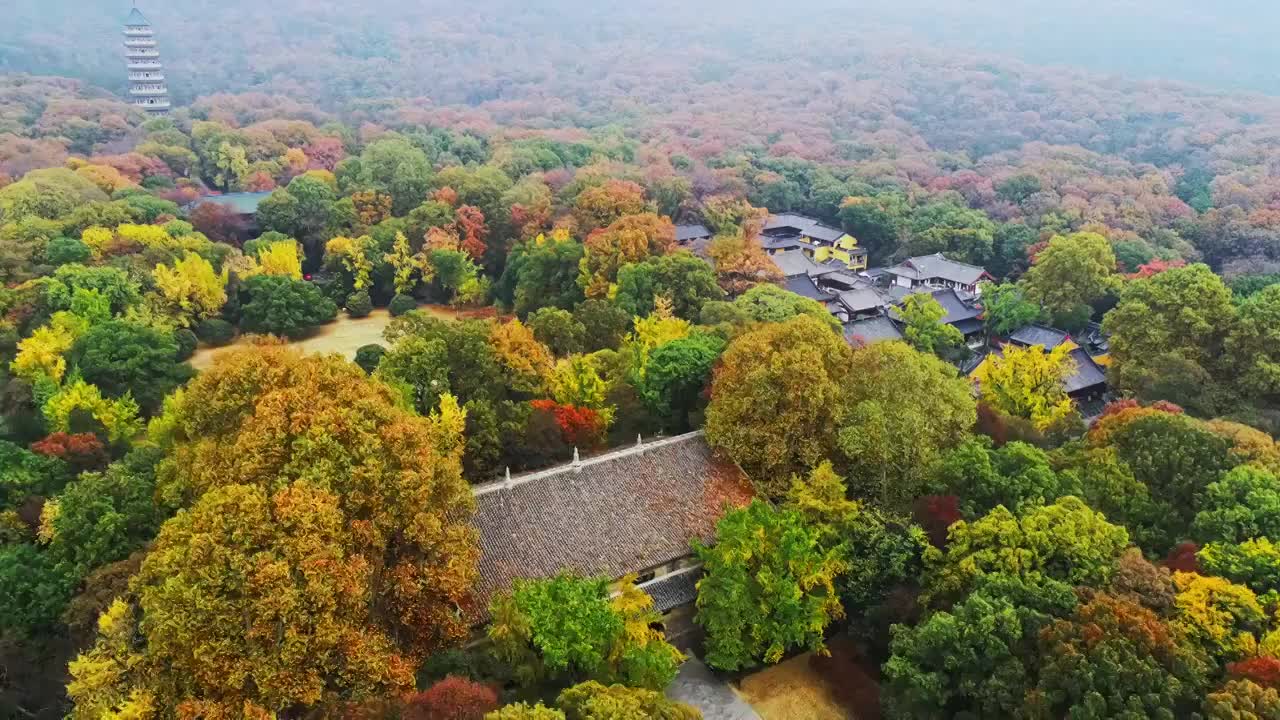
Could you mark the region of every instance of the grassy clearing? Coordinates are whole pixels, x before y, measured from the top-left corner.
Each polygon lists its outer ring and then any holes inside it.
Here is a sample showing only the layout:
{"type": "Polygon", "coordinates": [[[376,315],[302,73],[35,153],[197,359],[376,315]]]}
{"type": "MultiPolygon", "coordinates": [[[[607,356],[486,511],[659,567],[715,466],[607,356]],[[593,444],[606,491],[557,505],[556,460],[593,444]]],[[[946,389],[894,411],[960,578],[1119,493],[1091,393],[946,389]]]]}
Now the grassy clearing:
{"type": "MultiPolygon", "coordinates": [[[[358,348],[371,343],[386,344],[381,334],[392,319],[386,308],[378,308],[365,318],[352,318],[342,313],[332,322],[319,327],[309,336],[289,344],[307,353],[338,353],[349,359],[353,359],[358,348]]],[[[229,345],[216,348],[202,347],[191,359],[191,365],[198,370],[210,367],[218,353],[229,348],[245,344],[241,337],[229,345]]],[[[463,314],[444,306],[419,306],[419,310],[447,319],[458,318],[463,314]]]]}

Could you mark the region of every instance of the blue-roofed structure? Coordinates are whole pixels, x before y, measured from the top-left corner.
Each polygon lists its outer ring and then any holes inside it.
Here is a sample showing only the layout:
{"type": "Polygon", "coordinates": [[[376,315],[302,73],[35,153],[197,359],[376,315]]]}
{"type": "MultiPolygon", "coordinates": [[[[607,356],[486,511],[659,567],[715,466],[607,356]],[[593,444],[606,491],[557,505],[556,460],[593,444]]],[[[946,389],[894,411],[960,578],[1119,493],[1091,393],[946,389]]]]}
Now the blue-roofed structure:
{"type": "Polygon", "coordinates": [[[206,195],[197,200],[188,207],[192,208],[207,203],[214,203],[226,206],[237,214],[246,216],[255,214],[261,202],[271,195],[271,192],[238,192],[215,195],[206,195]]]}

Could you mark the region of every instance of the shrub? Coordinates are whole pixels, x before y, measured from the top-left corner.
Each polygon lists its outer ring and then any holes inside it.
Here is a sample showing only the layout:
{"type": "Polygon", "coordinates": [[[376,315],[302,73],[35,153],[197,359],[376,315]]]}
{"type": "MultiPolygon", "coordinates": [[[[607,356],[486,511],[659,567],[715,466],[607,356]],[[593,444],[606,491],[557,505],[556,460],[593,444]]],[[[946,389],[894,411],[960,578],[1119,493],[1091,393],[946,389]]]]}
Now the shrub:
{"type": "Polygon", "coordinates": [[[402,294],[397,294],[391,300],[388,307],[389,312],[392,317],[398,317],[416,309],[418,304],[416,300],[410,296],[402,294]]]}
{"type": "Polygon", "coordinates": [[[85,263],[91,258],[91,251],[87,245],[78,239],[63,237],[58,237],[49,241],[45,250],[45,259],[49,265],[61,265],[73,263],[85,263]]]}
{"type": "Polygon", "coordinates": [[[346,310],[349,315],[354,318],[360,318],[368,316],[372,311],[373,307],[371,298],[367,292],[362,290],[353,293],[346,298],[346,310]]]}
{"type": "Polygon", "coordinates": [[[207,344],[215,347],[224,345],[230,342],[235,336],[235,329],[232,324],[220,318],[209,318],[198,323],[195,328],[196,337],[207,344]]]}
{"type": "Polygon", "coordinates": [[[180,362],[190,359],[194,354],[198,345],[198,339],[195,333],[188,329],[184,328],[180,328],[174,332],[174,337],[178,347],[177,358],[180,362]]]}
{"type": "Polygon", "coordinates": [[[1269,656],[1248,659],[1240,662],[1232,663],[1227,666],[1228,674],[1234,678],[1250,680],[1263,687],[1276,689],[1280,689],[1280,660],[1269,656]]]}
{"type": "Polygon", "coordinates": [[[55,432],[38,441],[31,444],[30,449],[35,453],[49,457],[54,457],[64,461],[77,473],[100,468],[106,465],[108,458],[105,447],[100,439],[92,433],[71,434],[63,432],[55,432]]]}
{"type": "Polygon", "coordinates": [[[1178,544],[1169,552],[1163,564],[1172,571],[1191,572],[1197,573],[1201,570],[1197,555],[1200,549],[1199,545],[1193,542],[1187,541],[1178,544]]]}
{"type": "Polygon", "coordinates": [[[483,720],[485,714],[498,708],[498,699],[494,690],[487,686],[461,677],[450,675],[424,691],[407,697],[403,716],[404,720],[483,720]]]}
{"type": "Polygon", "coordinates": [[[926,532],[932,545],[939,548],[946,548],[949,527],[964,518],[959,508],[959,498],[954,495],[929,495],[918,498],[915,502],[913,513],[915,520],[926,532]]]}
{"type": "Polygon", "coordinates": [[[336,305],[322,295],[319,289],[311,283],[283,276],[269,276],[259,275],[249,279],[244,285],[251,299],[243,305],[241,324],[243,329],[250,332],[275,334],[293,338],[300,337],[317,325],[333,320],[337,312],[336,305]]]}
{"type": "Polygon", "coordinates": [[[384,347],[376,343],[362,346],[358,348],[355,355],[354,362],[362,368],[367,373],[372,374],[377,368],[386,352],[384,347]]]}

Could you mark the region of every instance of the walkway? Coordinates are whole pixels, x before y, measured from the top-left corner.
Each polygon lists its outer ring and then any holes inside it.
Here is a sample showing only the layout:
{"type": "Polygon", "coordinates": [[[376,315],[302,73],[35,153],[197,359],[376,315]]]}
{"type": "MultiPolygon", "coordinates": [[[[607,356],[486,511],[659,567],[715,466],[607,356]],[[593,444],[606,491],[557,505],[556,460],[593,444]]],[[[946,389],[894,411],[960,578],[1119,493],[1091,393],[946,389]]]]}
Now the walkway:
{"type": "Polygon", "coordinates": [[[712,671],[696,657],[691,655],[681,667],[678,676],[667,689],[666,693],[669,698],[691,705],[702,712],[704,720],[761,720],[759,715],[742,699],[733,690],[728,683],[716,677],[712,671]]]}

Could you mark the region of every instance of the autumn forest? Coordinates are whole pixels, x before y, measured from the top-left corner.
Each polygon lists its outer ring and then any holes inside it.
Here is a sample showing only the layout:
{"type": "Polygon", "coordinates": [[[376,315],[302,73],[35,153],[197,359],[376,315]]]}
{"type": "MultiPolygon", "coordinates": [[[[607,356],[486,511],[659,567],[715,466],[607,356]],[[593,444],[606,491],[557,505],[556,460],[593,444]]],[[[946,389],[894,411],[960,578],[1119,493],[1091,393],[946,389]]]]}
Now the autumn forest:
{"type": "Polygon", "coordinates": [[[1280,720],[1280,144],[1280,103],[1267,9],[1203,8],[1178,0],[1151,17],[1133,4],[940,2],[638,3],[289,0],[116,4],[23,0],[0,11],[0,717],[81,720],[611,720],[732,718],[1175,718],[1280,720]]]}

